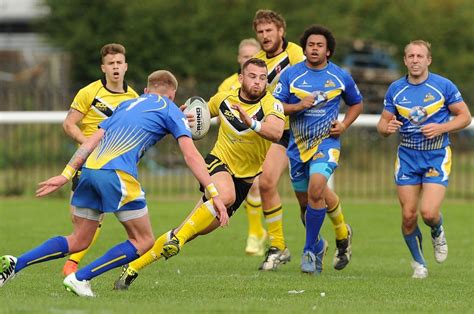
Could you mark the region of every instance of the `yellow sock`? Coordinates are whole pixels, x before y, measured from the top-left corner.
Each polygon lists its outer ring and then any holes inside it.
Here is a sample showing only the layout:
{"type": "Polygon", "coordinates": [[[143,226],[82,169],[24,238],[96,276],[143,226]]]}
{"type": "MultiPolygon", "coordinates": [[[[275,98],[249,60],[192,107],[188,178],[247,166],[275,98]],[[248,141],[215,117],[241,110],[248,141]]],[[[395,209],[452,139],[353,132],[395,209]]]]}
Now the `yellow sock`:
{"type": "Polygon", "coordinates": [[[133,261],[129,264],[129,268],[136,272],[138,272],[145,267],[156,261],[161,258],[161,254],[163,247],[164,243],[170,240],[171,230],[170,230],[159,237],[155,242],[152,248],[144,254],[137,259],[133,261]]]}
{"type": "Polygon", "coordinates": [[[175,235],[179,241],[180,246],[183,246],[186,241],[199,232],[203,230],[207,227],[213,222],[217,215],[213,206],[212,200],[204,202],[200,207],[198,207],[195,211],[185,222],[179,231],[175,235]]]}
{"type": "Polygon", "coordinates": [[[282,218],[283,214],[282,205],[280,204],[272,208],[263,211],[268,228],[268,232],[271,243],[271,247],[272,246],[276,247],[281,250],[284,250],[286,246],[283,233],[283,227],[282,218]]]}
{"type": "Polygon", "coordinates": [[[245,206],[247,214],[248,222],[248,234],[253,235],[259,238],[263,237],[265,232],[262,223],[262,212],[263,214],[261,200],[260,198],[254,198],[248,195],[246,199],[245,206]]]}
{"type": "Polygon", "coordinates": [[[347,226],[346,225],[342,211],[342,208],[340,204],[340,203],[339,199],[336,205],[336,206],[332,208],[327,210],[327,214],[331,221],[336,235],[336,240],[341,240],[347,238],[348,234],[347,226]]]}
{"type": "Polygon", "coordinates": [[[94,244],[98,238],[99,235],[101,231],[102,224],[99,224],[98,228],[97,228],[92,241],[88,248],[87,248],[84,250],[70,255],[68,259],[73,261],[79,264],[80,262],[89,250],[94,244]]]}

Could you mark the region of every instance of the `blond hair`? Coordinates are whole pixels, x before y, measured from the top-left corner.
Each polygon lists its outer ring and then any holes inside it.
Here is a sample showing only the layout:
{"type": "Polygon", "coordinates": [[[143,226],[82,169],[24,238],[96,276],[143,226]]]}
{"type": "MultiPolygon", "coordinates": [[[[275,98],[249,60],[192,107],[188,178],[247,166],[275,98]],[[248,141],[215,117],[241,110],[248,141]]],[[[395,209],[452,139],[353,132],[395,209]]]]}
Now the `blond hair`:
{"type": "Polygon", "coordinates": [[[256,12],[253,22],[253,27],[255,31],[258,24],[265,23],[273,23],[278,27],[276,28],[281,28],[286,29],[286,24],[285,20],[280,14],[268,9],[261,9],[256,12]]]}
{"type": "Polygon", "coordinates": [[[240,51],[243,47],[248,46],[253,46],[259,50],[261,49],[261,47],[258,41],[254,38],[246,38],[248,39],[243,39],[240,43],[238,49],[239,54],[240,52],[240,51]]]}
{"type": "Polygon", "coordinates": [[[176,91],[178,87],[178,82],[175,76],[170,72],[166,70],[158,70],[153,72],[148,76],[148,80],[147,87],[148,89],[157,91],[161,93],[165,93],[170,90],[176,91]]]}
{"type": "Polygon", "coordinates": [[[429,42],[422,40],[413,40],[406,45],[404,49],[405,55],[409,46],[412,45],[424,46],[426,47],[428,52],[427,56],[430,57],[431,57],[431,45],[429,42]]]}

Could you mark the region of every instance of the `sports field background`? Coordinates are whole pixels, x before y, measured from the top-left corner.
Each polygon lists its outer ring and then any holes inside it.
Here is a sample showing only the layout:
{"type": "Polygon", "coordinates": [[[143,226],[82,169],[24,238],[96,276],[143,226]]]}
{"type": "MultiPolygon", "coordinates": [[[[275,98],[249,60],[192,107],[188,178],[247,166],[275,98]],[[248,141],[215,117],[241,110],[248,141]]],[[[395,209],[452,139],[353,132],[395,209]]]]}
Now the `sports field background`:
{"type": "MultiPolygon", "coordinates": [[[[329,311],[333,313],[418,313],[422,312],[451,313],[463,313],[472,312],[474,272],[472,227],[474,220],[472,204],[465,202],[447,201],[443,207],[450,256],[444,264],[438,265],[434,260],[428,229],[423,226],[425,256],[429,266],[429,276],[425,281],[411,279],[410,257],[400,233],[400,210],[394,194],[393,199],[383,202],[365,202],[352,199],[342,200],[345,216],[354,229],[353,259],[346,269],[339,271],[332,269],[332,255],[334,251],[334,237],[329,220],[325,221],[322,233],[329,240],[330,246],[322,276],[302,275],[299,270],[300,255],[304,242],[304,231],[299,219],[297,203],[290,199],[285,201],[284,231],[293,259],[276,272],[261,272],[256,269],[263,258],[244,256],[247,229],[245,214],[241,207],[231,221],[231,225],[212,234],[198,239],[185,246],[181,254],[165,262],[161,260],[142,271],[129,291],[112,291],[112,284],[120,272],[119,268],[92,280],[92,286],[98,297],[94,299],[79,298],[65,291],[62,286],[61,270],[64,260],[35,265],[26,269],[0,290],[0,313],[115,313],[176,312],[307,313],[329,311]]],[[[52,236],[67,234],[71,231],[66,197],[38,199],[24,198],[0,198],[0,254],[18,255],[52,236]]],[[[194,199],[158,201],[159,196],[153,195],[149,204],[154,231],[158,235],[181,222],[194,204],[194,199]]],[[[85,263],[101,254],[111,246],[125,239],[125,232],[112,214],[106,217],[101,238],[86,257],[85,263]]]]}

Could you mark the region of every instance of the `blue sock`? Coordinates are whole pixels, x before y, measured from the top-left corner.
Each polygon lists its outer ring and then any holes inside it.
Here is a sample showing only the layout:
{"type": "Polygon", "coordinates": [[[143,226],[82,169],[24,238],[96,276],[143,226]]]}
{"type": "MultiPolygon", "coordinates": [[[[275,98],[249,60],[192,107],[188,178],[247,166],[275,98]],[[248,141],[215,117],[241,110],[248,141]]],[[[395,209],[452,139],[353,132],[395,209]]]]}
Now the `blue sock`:
{"type": "Polygon", "coordinates": [[[443,218],[441,214],[440,216],[440,219],[438,223],[432,226],[430,226],[431,228],[431,237],[434,238],[439,236],[441,232],[441,227],[443,222],[443,218]]]}
{"type": "Polygon", "coordinates": [[[315,254],[316,254],[320,252],[324,249],[324,239],[321,234],[320,236],[319,234],[318,239],[315,245],[315,252],[314,250],[315,254]]]}
{"type": "Polygon", "coordinates": [[[101,257],[77,271],[76,277],[79,281],[86,280],[90,280],[95,277],[105,272],[114,268],[119,267],[132,261],[139,257],[137,250],[133,244],[128,240],[124,242],[119,244],[112,248],[101,257]]]}
{"type": "Polygon", "coordinates": [[[422,235],[420,230],[418,226],[417,226],[415,230],[410,234],[408,235],[404,235],[404,238],[414,260],[420,264],[427,266],[423,256],[422,245],[422,235]]]}
{"type": "Polygon", "coordinates": [[[47,261],[64,257],[68,254],[69,250],[68,244],[66,238],[62,236],[58,236],[49,239],[45,242],[39,246],[29,251],[18,257],[17,262],[15,269],[17,273],[24,268],[33,264],[47,261]]]}
{"type": "Polygon", "coordinates": [[[315,253],[315,245],[317,241],[320,230],[324,220],[327,209],[328,208],[313,209],[308,203],[306,211],[306,240],[304,248],[304,252],[309,251],[315,253]]]}

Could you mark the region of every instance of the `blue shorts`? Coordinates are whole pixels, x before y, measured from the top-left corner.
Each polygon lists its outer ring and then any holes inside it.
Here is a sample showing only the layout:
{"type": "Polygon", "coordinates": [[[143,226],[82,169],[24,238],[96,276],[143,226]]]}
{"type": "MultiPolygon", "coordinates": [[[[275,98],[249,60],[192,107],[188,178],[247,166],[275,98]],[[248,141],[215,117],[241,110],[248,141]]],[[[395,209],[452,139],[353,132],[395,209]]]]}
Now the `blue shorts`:
{"type": "Polygon", "coordinates": [[[419,185],[423,183],[436,183],[444,186],[448,186],[448,180],[451,169],[451,150],[449,146],[440,149],[432,150],[416,150],[400,146],[399,145],[397,157],[395,164],[395,183],[398,185],[419,185]]]}
{"type": "Polygon", "coordinates": [[[139,183],[134,177],[127,173],[119,170],[100,170],[83,168],[80,177],[76,190],[74,192],[71,202],[72,205],[77,207],[94,209],[103,212],[115,212],[121,210],[136,210],[146,208],[145,194],[139,183]]]}
{"type": "Polygon", "coordinates": [[[309,181],[311,175],[317,173],[323,175],[329,180],[330,177],[334,172],[338,165],[340,150],[338,146],[327,145],[324,147],[320,147],[310,160],[303,162],[290,159],[290,179],[291,179],[294,191],[299,192],[307,192],[309,181]]]}

